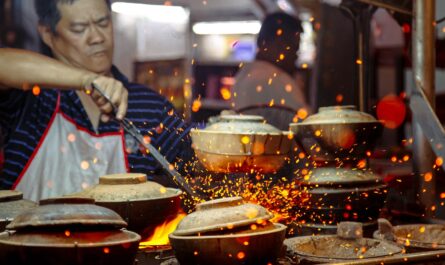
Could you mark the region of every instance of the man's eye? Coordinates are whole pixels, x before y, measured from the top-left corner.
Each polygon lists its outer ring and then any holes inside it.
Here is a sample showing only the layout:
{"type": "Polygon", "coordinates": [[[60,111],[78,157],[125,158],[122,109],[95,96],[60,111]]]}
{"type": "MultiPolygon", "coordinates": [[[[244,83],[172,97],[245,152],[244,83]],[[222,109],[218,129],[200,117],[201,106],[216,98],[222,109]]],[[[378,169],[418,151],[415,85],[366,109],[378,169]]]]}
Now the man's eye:
{"type": "Polygon", "coordinates": [[[85,29],[84,27],[81,27],[77,28],[71,28],[71,31],[75,33],[82,33],[86,30],[85,29]]]}
{"type": "Polygon", "coordinates": [[[101,21],[97,24],[102,27],[107,27],[109,25],[109,21],[111,20],[108,19],[106,19],[101,21]]]}

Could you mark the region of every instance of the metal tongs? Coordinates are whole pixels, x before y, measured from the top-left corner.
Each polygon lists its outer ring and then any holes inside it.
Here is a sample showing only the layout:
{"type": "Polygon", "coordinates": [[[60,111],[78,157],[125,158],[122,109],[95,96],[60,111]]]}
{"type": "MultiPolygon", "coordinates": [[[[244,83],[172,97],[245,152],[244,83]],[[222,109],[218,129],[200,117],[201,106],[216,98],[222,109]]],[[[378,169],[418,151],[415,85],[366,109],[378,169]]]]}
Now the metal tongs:
{"type": "MultiPolygon", "coordinates": [[[[123,118],[122,120],[117,120],[122,126],[125,132],[129,134],[143,146],[154,158],[162,168],[171,178],[175,183],[179,184],[184,191],[190,196],[194,197],[195,192],[193,191],[185,180],[178,171],[175,170],[174,166],[170,164],[164,156],[152,145],[144,140],[144,136],[141,134],[139,129],[127,118],[123,118]]],[[[113,114],[116,114],[116,108],[111,101],[96,84],[92,83],[92,88],[98,92],[105,99],[110,103],[113,109],[113,114]]]]}

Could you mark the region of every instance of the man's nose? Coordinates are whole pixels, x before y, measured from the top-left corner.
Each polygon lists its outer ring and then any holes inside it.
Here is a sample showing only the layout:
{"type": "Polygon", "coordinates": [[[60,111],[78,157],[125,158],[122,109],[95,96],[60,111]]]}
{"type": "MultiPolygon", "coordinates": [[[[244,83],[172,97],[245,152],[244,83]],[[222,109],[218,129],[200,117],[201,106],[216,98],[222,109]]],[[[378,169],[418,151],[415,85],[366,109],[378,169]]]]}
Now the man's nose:
{"type": "Polygon", "coordinates": [[[105,39],[104,34],[101,30],[97,25],[92,25],[89,37],[89,43],[91,44],[102,43],[105,39]]]}

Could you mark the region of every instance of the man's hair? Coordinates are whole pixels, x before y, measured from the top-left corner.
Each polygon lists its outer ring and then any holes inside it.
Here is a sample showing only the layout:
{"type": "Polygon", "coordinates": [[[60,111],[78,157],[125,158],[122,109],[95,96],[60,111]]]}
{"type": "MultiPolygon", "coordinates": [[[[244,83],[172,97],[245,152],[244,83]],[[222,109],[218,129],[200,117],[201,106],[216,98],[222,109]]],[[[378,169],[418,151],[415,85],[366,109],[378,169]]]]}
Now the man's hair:
{"type": "MultiPolygon", "coordinates": [[[[60,11],[57,6],[59,4],[72,4],[78,0],[34,0],[35,9],[39,19],[39,24],[49,27],[54,34],[56,31],[56,24],[60,21],[61,17],[60,11]]],[[[110,0],[105,0],[109,9],[111,5],[110,0]]]]}
{"type": "Polygon", "coordinates": [[[299,33],[304,32],[301,25],[301,21],[297,18],[288,14],[281,12],[275,12],[277,13],[272,13],[266,16],[262,23],[260,31],[258,35],[257,42],[258,47],[269,44],[274,41],[279,39],[282,41],[295,41],[295,38],[292,37],[299,33]],[[277,31],[281,29],[282,34],[278,37],[277,31]]]}

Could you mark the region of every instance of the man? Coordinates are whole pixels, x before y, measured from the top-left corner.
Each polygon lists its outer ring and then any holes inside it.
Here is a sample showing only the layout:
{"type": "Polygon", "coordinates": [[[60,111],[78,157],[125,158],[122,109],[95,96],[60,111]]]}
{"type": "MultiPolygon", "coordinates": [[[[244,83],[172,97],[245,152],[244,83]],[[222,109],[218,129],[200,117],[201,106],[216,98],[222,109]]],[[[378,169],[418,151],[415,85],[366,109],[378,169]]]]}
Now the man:
{"type": "Polygon", "coordinates": [[[303,31],[299,20],[285,13],[278,12],[267,15],[262,24],[257,40],[257,53],[254,61],[245,65],[240,69],[235,78],[236,82],[233,88],[232,104],[237,111],[251,109],[253,110],[245,113],[265,115],[266,120],[281,129],[288,130],[288,125],[292,120],[298,110],[302,108],[308,109],[302,89],[302,86],[295,81],[297,54],[299,47],[300,35],[303,31]]]}
{"type": "Polygon", "coordinates": [[[131,83],[112,65],[113,43],[113,29],[111,19],[110,4],[108,0],[34,0],[39,19],[38,29],[43,42],[51,49],[54,59],[27,51],[10,49],[0,49],[0,124],[4,133],[4,145],[5,161],[0,180],[0,187],[4,189],[16,189],[22,191],[25,197],[34,200],[76,192],[97,182],[99,175],[132,171],[150,175],[160,169],[151,155],[143,154],[136,142],[122,131],[119,122],[112,118],[113,108],[98,91],[91,90],[92,83],[99,87],[116,108],[116,117],[119,121],[125,116],[133,122],[153,145],[157,147],[168,160],[181,168],[192,156],[190,140],[188,136],[189,128],[176,114],[171,104],[157,93],[143,86],[131,83]]]}

